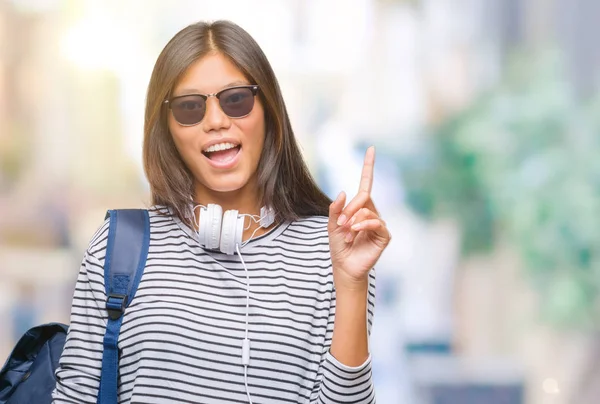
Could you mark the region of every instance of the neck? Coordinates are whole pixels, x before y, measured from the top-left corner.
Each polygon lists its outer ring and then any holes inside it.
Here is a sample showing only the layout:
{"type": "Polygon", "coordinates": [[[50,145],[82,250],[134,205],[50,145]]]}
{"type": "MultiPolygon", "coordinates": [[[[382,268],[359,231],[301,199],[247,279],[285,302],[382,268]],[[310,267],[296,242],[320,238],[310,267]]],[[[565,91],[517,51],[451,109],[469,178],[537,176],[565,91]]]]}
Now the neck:
{"type": "Polygon", "coordinates": [[[225,213],[226,210],[237,210],[241,214],[259,215],[261,207],[259,202],[253,201],[243,201],[243,199],[227,195],[226,197],[199,197],[194,198],[194,203],[197,205],[202,205],[206,206],[209,204],[219,204],[225,213]]]}

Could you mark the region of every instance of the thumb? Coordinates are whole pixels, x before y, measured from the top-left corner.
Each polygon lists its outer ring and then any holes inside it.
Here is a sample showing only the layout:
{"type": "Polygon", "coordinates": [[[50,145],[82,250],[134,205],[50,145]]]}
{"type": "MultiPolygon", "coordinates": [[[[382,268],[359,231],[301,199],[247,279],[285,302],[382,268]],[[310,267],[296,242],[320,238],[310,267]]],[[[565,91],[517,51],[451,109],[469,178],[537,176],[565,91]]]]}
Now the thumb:
{"type": "Polygon", "coordinates": [[[337,221],[345,205],[346,195],[343,190],[337,197],[330,205],[329,210],[329,215],[328,230],[330,233],[335,230],[338,226],[337,221]]]}

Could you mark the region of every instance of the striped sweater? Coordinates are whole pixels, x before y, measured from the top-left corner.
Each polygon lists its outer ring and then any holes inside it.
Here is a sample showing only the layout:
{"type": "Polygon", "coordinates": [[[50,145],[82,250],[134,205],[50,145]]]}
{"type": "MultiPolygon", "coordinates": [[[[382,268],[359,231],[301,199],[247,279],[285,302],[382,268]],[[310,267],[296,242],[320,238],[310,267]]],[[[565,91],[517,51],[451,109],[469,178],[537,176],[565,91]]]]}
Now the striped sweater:
{"type": "MultiPolygon", "coordinates": [[[[195,233],[162,206],[150,209],[151,237],[146,267],[136,295],[125,313],[119,339],[119,403],[248,403],[241,360],[241,347],[246,327],[246,274],[238,254],[231,256],[202,248],[195,233]]],[[[251,342],[251,357],[247,381],[252,403],[374,403],[375,399],[370,358],[359,367],[348,367],[339,362],[329,353],[336,305],[329,248],[326,217],[312,217],[280,224],[265,234],[251,240],[240,249],[248,270],[250,291],[248,335],[251,342]]],[[[108,220],[97,231],[86,250],[74,292],[69,333],[56,375],[57,386],[53,394],[53,404],[96,403],[102,360],[102,344],[107,318],[103,268],[108,232],[108,220]]],[[[375,280],[372,270],[368,298],[368,327],[370,332],[373,317],[375,280]]]]}

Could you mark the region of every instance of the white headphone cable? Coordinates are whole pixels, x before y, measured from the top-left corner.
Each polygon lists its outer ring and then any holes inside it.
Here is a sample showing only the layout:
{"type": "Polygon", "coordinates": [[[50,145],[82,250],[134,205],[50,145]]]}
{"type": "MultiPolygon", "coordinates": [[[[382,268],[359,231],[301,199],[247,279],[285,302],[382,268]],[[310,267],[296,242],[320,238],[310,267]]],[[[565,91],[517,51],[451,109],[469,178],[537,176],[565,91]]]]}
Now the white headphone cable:
{"type": "Polygon", "coordinates": [[[248,339],[249,325],[249,273],[240,251],[239,244],[236,243],[236,249],[238,256],[239,256],[246,274],[246,301],[245,336],[242,346],[242,363],[244,367],[244,381],[247,395],[249,403],[252,404],[251,396],[250,396],[247,377],[248,375],[248,367],[250,360],[250,340],[248,339]]]}

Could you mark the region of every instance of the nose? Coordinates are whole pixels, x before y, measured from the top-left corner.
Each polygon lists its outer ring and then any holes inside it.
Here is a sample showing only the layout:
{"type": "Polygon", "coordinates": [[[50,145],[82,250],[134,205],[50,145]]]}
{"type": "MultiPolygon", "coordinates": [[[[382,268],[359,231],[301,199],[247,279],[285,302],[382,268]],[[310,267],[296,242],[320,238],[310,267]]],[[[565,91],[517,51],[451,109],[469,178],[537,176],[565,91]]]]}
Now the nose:
{"type": "Polygon", "coordinates": [[[219,104],[219,100],[214,96],[209,96],[206,102],[206,110],[205,115],[202,121],[202,127],[205,132],[218,131],[224,129],[228,129],[231,124],[231,120],[222,110],[219,104]]]}

